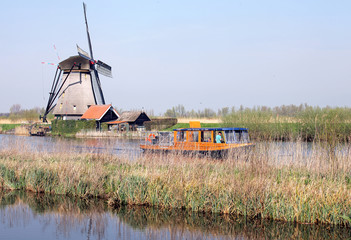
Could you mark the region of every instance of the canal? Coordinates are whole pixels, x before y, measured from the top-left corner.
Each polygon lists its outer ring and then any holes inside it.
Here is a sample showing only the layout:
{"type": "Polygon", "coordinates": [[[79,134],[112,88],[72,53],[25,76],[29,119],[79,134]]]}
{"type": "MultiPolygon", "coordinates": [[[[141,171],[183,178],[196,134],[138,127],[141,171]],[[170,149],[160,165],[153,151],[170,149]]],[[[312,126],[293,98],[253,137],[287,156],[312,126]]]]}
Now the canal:
{"type": "Polygon", "coordinates": [[[109,207],[104,201],[93,199],[89,200],[64,196],[37,194],[19,191],[0,192],[0,239],[96,239],[100,240],[107,239],[228,239],[244,240],[249,239],[347,239],[351,237],[349,229],[345,228],[316,225],[305,225],[290,223],[257,220],[253,221],[247,221],[243,218],[233,218],[226,216],[181,211],[161,210],[156,208],[123,206],[116,208],[109,207]]]}

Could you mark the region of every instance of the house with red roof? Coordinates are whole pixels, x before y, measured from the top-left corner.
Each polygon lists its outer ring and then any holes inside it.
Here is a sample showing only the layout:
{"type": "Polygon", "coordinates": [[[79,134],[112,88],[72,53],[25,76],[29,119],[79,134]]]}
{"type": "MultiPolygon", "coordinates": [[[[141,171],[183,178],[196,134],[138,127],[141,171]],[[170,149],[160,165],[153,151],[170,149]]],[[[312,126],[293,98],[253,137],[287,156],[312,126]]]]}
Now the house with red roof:
{"type": "Polygon", "coordinates": [[[91,105],[86,112],[82,115],[81,119],[84,120],[95,120],[97,123],[97,129],[101,130],[101,123],[113,121],[116,121],[120,116],[117,111],[113,108],[111,104],[107,105],[91,105]]]}

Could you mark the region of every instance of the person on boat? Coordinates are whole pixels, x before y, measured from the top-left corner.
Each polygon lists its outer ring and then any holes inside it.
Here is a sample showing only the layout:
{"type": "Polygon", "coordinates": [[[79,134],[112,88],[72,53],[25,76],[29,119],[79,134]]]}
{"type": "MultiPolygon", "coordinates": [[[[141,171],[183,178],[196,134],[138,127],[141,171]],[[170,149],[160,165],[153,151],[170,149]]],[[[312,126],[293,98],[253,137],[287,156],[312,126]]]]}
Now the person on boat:
{"type": "Polygon", "coordinates": [[[220,131],[216,136],[216,143],[222,143],[222,134],[220,131]]]}

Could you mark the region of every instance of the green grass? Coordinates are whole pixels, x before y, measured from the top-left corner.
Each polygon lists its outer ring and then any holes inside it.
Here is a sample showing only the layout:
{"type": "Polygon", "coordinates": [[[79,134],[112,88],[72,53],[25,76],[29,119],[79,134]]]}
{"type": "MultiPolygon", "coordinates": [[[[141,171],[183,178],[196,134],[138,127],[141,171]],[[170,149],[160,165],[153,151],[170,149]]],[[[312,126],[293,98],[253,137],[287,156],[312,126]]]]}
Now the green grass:
{"type": "Polygon", "coordinates": [[[0,124],[0,131],[2,128],[2,131],[8,131],[14,129],[18,126],[21,126],[21,124],[0,124]]]}

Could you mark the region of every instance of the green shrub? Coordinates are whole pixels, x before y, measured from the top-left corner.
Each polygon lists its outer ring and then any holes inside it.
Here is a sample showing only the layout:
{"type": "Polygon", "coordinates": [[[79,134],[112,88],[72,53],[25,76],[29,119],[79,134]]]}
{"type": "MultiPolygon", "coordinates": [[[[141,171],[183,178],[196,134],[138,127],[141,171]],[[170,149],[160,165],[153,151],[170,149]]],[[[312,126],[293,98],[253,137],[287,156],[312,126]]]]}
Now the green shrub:
{"type": "Polygon", "coordinates": [[[83,129],[88,130],[92,130],[96,129],[96,121],[94,120],[56,120],[52,121],[52,133],[55,134],[74,134],[78,132],[83,129]]]}
{"type": "Polygon", "coordinates": [[[169,128],[177,124],[177,118],[161,118],[159,119],[153,119],[150,121],[145,122],[144,125],[146,129],[146,130],[150,131],[151,130],[161,130],[169,128]]]}

